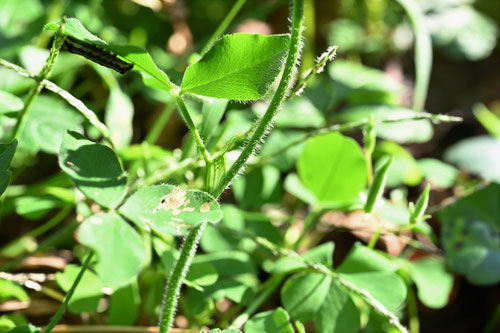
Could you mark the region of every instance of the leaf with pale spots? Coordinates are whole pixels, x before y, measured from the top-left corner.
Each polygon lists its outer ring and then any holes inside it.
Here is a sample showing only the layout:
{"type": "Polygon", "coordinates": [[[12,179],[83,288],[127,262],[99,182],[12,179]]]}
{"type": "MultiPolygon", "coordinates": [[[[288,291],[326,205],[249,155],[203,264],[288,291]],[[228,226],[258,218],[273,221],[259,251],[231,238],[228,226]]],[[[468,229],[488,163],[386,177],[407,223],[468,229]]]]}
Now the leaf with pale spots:
{"type": "Polygon", "coordinates": [[[150,228],[160,233],[164,234],[183,235],[191,227],[202,222],[206,222],[217,223],[222,217],[222,212],[218,203],[207,193],[195,190],[187,190],[177,186],[165,184],[150,187],[139,190],[132,195],[119,210],[126,217],[139,226],[145,228],[150,228]]]}

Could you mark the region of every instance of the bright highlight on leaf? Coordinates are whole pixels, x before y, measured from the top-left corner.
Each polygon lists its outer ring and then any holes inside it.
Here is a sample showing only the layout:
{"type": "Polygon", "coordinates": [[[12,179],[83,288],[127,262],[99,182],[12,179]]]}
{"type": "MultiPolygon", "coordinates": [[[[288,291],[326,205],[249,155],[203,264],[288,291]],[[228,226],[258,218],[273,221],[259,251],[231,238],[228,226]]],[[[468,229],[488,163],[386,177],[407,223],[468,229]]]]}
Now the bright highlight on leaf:
{"type": "Polygon", "coordinates": [[[196,63],[188,67],[184,76],[181,91],[210,97],[245,101],[258,99],[264,96],[272,83],[280,73],[290,39],[289,35],[266,35],[239,33],[231,35],[227,35],[218,40],[206,54],[196,63]]]}
{"type": "Polygon", "coordinates": [[[361,191],[365,188],[367,181],[366,163],[360,147],[353,139],[345,137],[337,132],[324,135],[316,136],[307,141],[306,145],[298,161],[297,166],[299,176],[301,180],[320,202],[346,202],[355,200],[361,191]]]}

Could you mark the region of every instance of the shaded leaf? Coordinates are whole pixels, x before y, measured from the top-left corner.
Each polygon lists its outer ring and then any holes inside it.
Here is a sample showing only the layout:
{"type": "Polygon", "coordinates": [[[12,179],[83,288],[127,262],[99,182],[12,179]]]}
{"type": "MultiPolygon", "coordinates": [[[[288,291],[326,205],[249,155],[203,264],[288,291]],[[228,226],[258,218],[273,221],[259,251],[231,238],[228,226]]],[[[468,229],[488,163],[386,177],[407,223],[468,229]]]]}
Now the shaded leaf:
{"type": "Polygon", "coordinates": [[[484,285],[494,284],[500,281],[500,185],[492,182],[490,185],[480,190],[458,200],[454,203],[447,206],[438,214],[442,223],[442,240],[445,251],[445,257],[448,264],[456,271],[466,276],[468,280],[475,284],[484,285]]]}
{"type": "Polygon", "coordinates": [[[257,314],[250,319],[248,321],[245,325],[245,333],[294,333],[294,329],[290,323],[290,317],[286,311],[279,307],[273,310],[264,312],[257,314]]]}
{"type": "Polygon", "coordinates": [[[91,248],[97,252],[98,262],[95,267],[99,277],[104,285],[116,287],[122,286],[128,283],[135,278],[142,268],[145,262],[146,253],[143,244],[142,240],[138,233],[119,216],[115,213],[102,213],[90,217],[83,222],[78,231],[78,238],[81,243],[91,248]]]}
{"type": "Polygon", "coordinates": [[[64,138],[59,155],[59,165],[71,178],[78,189],[91,199],[104,206],[109,207],[116,207],[122,200],[126,192],[127,178],[113,150],[106,146],[94,143],[88,140],[82,135],[75,132],[68,132],[64,138]]]}

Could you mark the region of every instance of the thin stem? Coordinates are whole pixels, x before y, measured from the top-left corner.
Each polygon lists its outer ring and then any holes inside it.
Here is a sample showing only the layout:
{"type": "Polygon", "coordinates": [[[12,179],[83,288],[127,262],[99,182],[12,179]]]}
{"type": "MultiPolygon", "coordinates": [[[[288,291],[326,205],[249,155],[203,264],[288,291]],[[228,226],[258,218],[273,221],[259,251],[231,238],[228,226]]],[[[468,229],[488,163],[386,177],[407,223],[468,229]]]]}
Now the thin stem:
{"type": "MultiPolygon", "coordinates": [[[[370,119],[364,119],[360,120],[342,124],[336,124],[309,132],[304,136],[290,142],[285,146],[265,156],[255,158],[251,165],[246,169],[249,171],[265,164],[275,157],[285,152],[289,149],[308,140],[310,138],[314,136],[326,134],[333,132],[347,132],[364,128],[370,124],[370,119]]],[[[414,115],[406,116],[389,117],[381,119],[375,119],[375,124],[383,124],[411,120],[417,120],[428,119],[435,123],[457,122],[461,122],[463,118],[439,114],[434,114],[422,112],[414,115]]]]}
{"type": "Polygon", "coordinates": [[[381,228],[377,228],[373,233],[367,245],[368,248],[373,249],[377,243],[381,233],[381,228]]]}
{"type": "Polygon", "coordinates": [[[255,242],[261,246],[268,249],[275,255],[282,255],[299,261],[305,264],[310,269],[319,273],[329,276],[334,279],[350,292],[356,294],[361,298],[375,311],[387,319],[389,323],[403,333],[407,333],[407,329],[402,325],[397,317],[391,312],[386,309],[385,306],[375,299],[369,292],[364,289],[361,289],[349,281],[344,279],[338,274],[323,264],[315,263],[308,260],[294,251],[282,248],[277,246],[265,238],[259,237],[254,237],[255,242]]]}
{"type": "Polygon", "coordinates": [[[495,327],[499,327],[497,326],[500,322],[500,302],[499,302],[494,312],[482,332],[485,333],[492,333],[495,331],[495,327]]]}
{"type": "Polygon", "coordinates": [[[50,52],[49,56],[44,66],[40,72],[38,76],[39,81],[37,85],[33,86],[30,90],[26,101],[22,110],[18,114],[18,120],[12,134],[12,140],[16,138],[23,131],[25,124],[34,102],[42,90],[44,86],[42,82],[45,79],[49,76],[54,66],[60,50],[63,44],[65,39],[64,33],[64,27],[65,19],[63,18],[56,34],[50,52]]]}
{"type": "Polygon", "coordinates": [[[93,256],[92,250],[87,256],[87,257],[83,263],[80,271],[72,285],[70,289],[69,289],[63,302],[54,316],[51,320],[49,324],[43,332],[46,333],[50,333],[60,320],[66,309],[69,303],[69,302],[73,295],[85,272],[88,267],[91,260],[93,256]]]}
{"type": "Polygon", "coordinates": [[[171,104],[167,104],[162,111],[160,115],[147,135],[144,141],[150,144],[155,144],[164,128],[170,118],[171,115],[174,110],[174,108],[171,104]]]}
{"type": "Polygon", "coordinates": [[[414,290],[413,291],[413,286],[409,285],[407,289],[408,289],[407,298],[408,309],[409,321],[409,329],[410,333],[419,333],[420,331],[420,327],[417,302],[414,290]]]}
{"type": "Polygon", "coordinates": [[[159,325],[160,327],[159,333],[168,333],[169,330],[173,323],[176,308],[183,280],[189,270],[189,267],[196,252],[198,243],[202,235],[204,229],[207,223],[203,221],[202,223],[192,228],[186,237],[181,250],[180,256],[176,264],[165,289],[162,314],[159,325]]]}
{"type": "Polygon", "coordinates": [[[31,73],[25,69],[21,67],[11,63],[3,59],[0,59],[0,65],[15,71],[20,75],[28,78],[33,79],[42,84],[46,89],[55,93],[67,102],[83,115],[101,134],[108,143],[112,144],[110,137],[109,131],[104,123],[101,122],[93,111],[91,110],[80,100],[67,91],[61,88],[54,83],[50,81],[45,79],[41,80],[38,76],[31,73]]]}
{"type": "Polygon", "coordinates": [[[192,134],[193,138],[199,149],[205,162],[210,163],[211,158],[204,144],[200,134],[190,115],[188,110],[183,100],[181,95],[172,92],[172,96],[173,96],[176,102],[182,117],[192,134]]]}
{"type": "Polygon", "coordinates": [[[68,233],[73,231],[79,224],[75,221],[74,221],[63,228],[52,233],[48,238],[41,242],[35,250],[31,252],[26,253],[10,262],[1,267],[0,266],[0,271],[6,272],[15,267],[21,262],[25,259],[55,243],[55,242],[68,233]]]}
{"type": "Polygon", "coordinates": [[[273,122],[285,98],[291,82],[300,51],[301,45],[301,40],[303,28],[303,18],[304,0],[294,0],[293,5],[291,37],[288,54],[281,80],[273,98],[270,103],[266,112],[260,121],[258,126],[240,155],[228,171],[214,194],[215,197],[219,197],[225,189],[243,169],[251,157],[256,151],[266,134],[271,130],[273,122]]]}
{"type": "Polygon", "coordinates": [[[251,315],[257,311],[260,306],[264,303],[280,284],[286,276],[286,274],[278,274],[280,275],[275,275],[270,278],[267,282],[262,293],[256,298],[252,302],[243,313],[238,316],[233,322],[228,329],[238,329],[244,326],[244,325],[251,315]]]}
{"type": "Polygon", "coordinates": [[[208,41],[200,52],[202,56],[209,50],[212,45],[226,30],[230,24],[234,19],[240,10],[243,6],[247,0],[237,0],[236,2],[229,12],[214,32],[208,41]]]}

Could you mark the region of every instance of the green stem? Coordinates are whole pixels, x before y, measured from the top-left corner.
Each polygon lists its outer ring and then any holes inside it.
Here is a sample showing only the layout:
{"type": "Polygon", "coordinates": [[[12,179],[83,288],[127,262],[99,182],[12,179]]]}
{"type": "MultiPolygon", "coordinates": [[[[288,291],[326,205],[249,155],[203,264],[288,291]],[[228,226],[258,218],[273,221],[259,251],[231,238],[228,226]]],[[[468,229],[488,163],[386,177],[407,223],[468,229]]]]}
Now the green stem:
{"type": "Polygon", "coordinates": [[[286,276],[286,274],[273,275],[268,281],[266,281],[263,292],[256,298],[252,302],[243,313],[238,316],[233,322],[228,329],[238,329],[244,326],[244,325],[251,315],[256,312],[258,308],[262,305],[281,283],[286,276]]]}
{"type": "Polygon", "coordinates": [[[160,115],[147,135],[144,141],[150,144],[155,144],[164,128],[170,118],[171,115],[174,109],[174,108],[171,104],[167,104],[162,111],[160,115]]]}
{"type": "Polygon", "coordinates": [[[78,225],[77,221],[73,221],[73,222],[67,225],[63,228],[58,230],[51,234],[48,238],[41,242],[35,250],[31,252],[26,253],[10,262],[1,267],[0,266],[0,271],[6,272],[15,267],[25,259],[38,252],[44,249],[53,244],[68,233],[73,231],[78,225]]]}
{"type": "Polygon", "coordinates": [[[374,249],[375,245],[376,245],[381,233],[381,228],[377,228],[372,235],[372,236],[369,241],[367,245],[368,248],[373,249],[374,249]]]}
{"type": "Polygon", "coordinates": [[[407,302],[408,306],[409,324],[409,329],[410,333],[419,333],[420,331],[420,327],[417,302],[414,290],[412,285],[408,285],[407,302]]]}
{"type": "Polygon", "coordinates": [[[200,134],[190,115],[188,110],[181,95],[176,93],[172,92],[172,96],[173,96],[176,102],[182,117],[192,134],[194,140],[198,147],[203,158],[208,165],[212,159],[211,158],[204,144],[200,134]]]}
{"type": "Polygon", "coordinates": [[[225,175],[223,180],[214,194],[215,197],[219,197],[225,189],[241,171],[255,152],[265,136],[271,130],[273,122],[285,98],[291,82],[300,51],[303,26],[303,22],[304,0],[294,0],[293,4],[292,25],[291,36],[288,54],[281,80],[272,100],[266,112],[260,121],[258,126],[240,155],[225,175]]]}
{"type": "Polygon", "coordinates": [[[60,320],[66,309],[69,303],[69,302],[73,295],[85,272],[88,267],[91,260],[93,256],[92,250],[87,256],[83,264],[79,273],[73,283],[70,289],[69,289],[63,302],[54,316],[51,320],[49,324],[43,332],[46,333],[50,333],[60,320]]]}
{"type": "MultiPolygon", "coordinates": [[[[336,124],[309,132],[304,136],[288,143],[287,145],[265,156],[255,158],[251,165],[246,170],[247,172],[255,168],[263,165],[275,157],[285,152],[289,149],[308,140],[310,138],[314,136],[326,134],[333,132],[349,132],[358,129],[362,129],[369,125],[371,120],[369,119],[363,119],[361,120],[355,121],[343,124],[336,124]]],[[[461,122],[462,118],[451,116],[421,112],[415,115],[406,116],[390,117],[383,119],[375,120],[375,124],[382,124],[399,122],[409,120],[415,120],[428,119],[435,123],[457,122],[461,122]]]]}
{"type": "Polygon", "coordinates": [[[237,0],[236,2],[229,12],[214,32],[208,41],[200,52],[202,56],[209,50],[212,45],[226,30],[230,24],[234,19],[240,10],[243,6],[247,0],[237,0]]]}
{"type": "Polygon", "coordinates": [[[18,114],[18,120],[12,134],[12,140],[16,138],[22,131],[23,129],[34,102],[40,93],[44,86],[42,82],[44,80],[49,76],[54,66],[60,50],[63,44],[65,39],[64,33],[64,27],[65,19],[63,18],[60,25],[51,48],[49,56],[44,66],[40,72],[38,76],[39,82],[33,87],[29,91],[27,99],[23,108],[18,114]]]}
{"type": "Polygon", "coordinates": [[[64,218],[68,216],[72,211],[74,206],[70,205],[65,205],[62,209],[58,214],[53,217],[48,221],[44,224],[32,230],[26,234],[26,236],[33,237],[37,237],[43,234],[57,225],[64,220],[64,218]]]}
{"type": "Polygon", "coordinates": [[[499,302],[495,310],[487,324],[482,332],[485,333],[492,333],[495,331],[495,327],[499,327],[497,326],[500,322],[500,302],[499,302]]]}
{"type": "Polygon", "coordinates": [[[192,228],[186,237],[181,250],[180,256],[176,264],[165,289],[162,314],[159,325],[160,327],[159,333],[168,333],[173,323],[176,308],[183,280],[189,270],[189,267],[193,258],[196,253],[198,243],[201,237],[203,231],[206,225],[206,221],[192,228]]]}
{"type": "Polygon", "coordinates": [[[415,36],[415,62],[416,76],[413,103],[413,108],[417,111],[423,111],[425,104],[432,67],[432,42],[430,34],[426,27],[424,14],[418,2],[414,0],[396,0],[405,10],[410,20],[415,36]]]}
{"type": "Polygon", "coordinates": [[[94,112],[87,107],[84,103],[75,97],[67,91],[61,88],[54,83],[46,79],[42,80],[36,75],[33,74],[21,67],[11,63],[3,59],[0,59],[0,65],[15,71],[20,75],[34,80],[42,84],[44,88],[55,93],[67,102],[82,114],[101,134],[106,141],[112,145],[109,132],[105,124],[100,121],[94,112]]]}
{"type": "MultiPolygon", "coordinates": [[[[272,128],[272,122],[278,111],[285,97],[293,75],[293,70],[297,61],[300,48],[303,20],[303,0],[294,0],[293,5],[293,16],[291,40],[287,59],[281,81],[275,94],[265,114],[259,124],[256,131],[243,151],[226,175],[223,181],[213,195],[217,199],[225,188],[231,183],[234,178],[243,168],[265,135],[272,128]]],[[[177,302],[182,284],[182,280],[187,273],[192,259],[196,252],[198,242],[201,237],[206,221],[190,230],[183,245],[179,259],[175,266],[170,279],[166,287],[166,291],[164,295],[165,300],[160,323],[160,333],[167,333],[173,322],[177,302]]],[[[173,95],[188,126],[192,130],[193,136],[200,148],[206,162],[210,163],[211,160],[204,146],[200,136],[190,117],[181,96],[174,94],[173,95]]]]}

